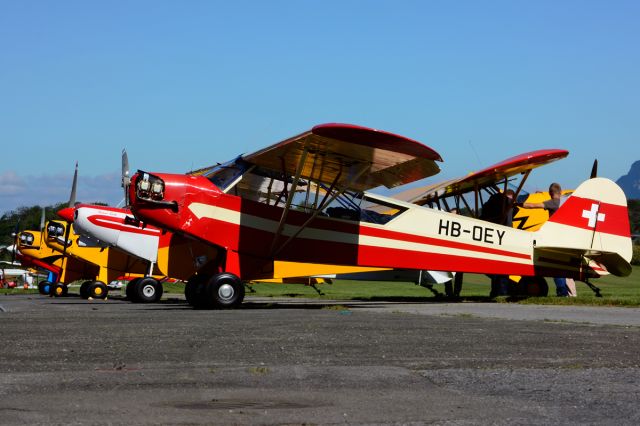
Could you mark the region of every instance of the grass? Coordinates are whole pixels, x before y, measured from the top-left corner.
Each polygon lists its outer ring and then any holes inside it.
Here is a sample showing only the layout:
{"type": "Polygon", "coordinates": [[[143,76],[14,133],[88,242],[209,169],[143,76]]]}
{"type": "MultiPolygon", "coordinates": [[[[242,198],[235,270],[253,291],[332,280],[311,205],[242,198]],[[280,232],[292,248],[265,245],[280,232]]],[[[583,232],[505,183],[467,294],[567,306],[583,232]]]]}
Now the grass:
{"type": "MultiPolygon", "coordinates": [[[[516,298],[500,297],[496,299],[489,299],[490,281],[487,276],[475,274],[465,274],[460,301],[561,305],[627,306],[632,307],[640,307],[640,266],[633,266],[632,274],[628,277],[604,276],[591,282],[601,289],[602,297],[598,298],[591,289],[581,282],[577,282],[578,298],[560,298],[553,296],[555,288],[552,279],[547,279],[550,289],[550,297],[524,298],[516,298]]],[[[254,283],[247,288],[247,295],[266,297],[297,297],[344,300],[378,300],[420,302],[440,302],[447,299],[436,296],[427,289],[408,282],[374,282],[337,280],[330,284],[320,284],[316,288],[297,284],[254,283]]],[[[165,294],[176,293],[181,295],[184,291],[184,283],[164,283],[165,294]]],[[[0,295],[23,294],[37,294],[38,290],[10,289],[0,289],[0,295]]],[[[433,287],[440,293],[444,293],[444,285],[437,285],[433,287]]],[[[78,291],[72,287],[70,292],[74,293],[78,291]]]]}
{"type": "MultiPolygon", "coordinates": [[[[372,282],[337,280],[330,284],[321,284],[316,287],[322,294],[312,287],[293,284],[256,283],[249,287],[254,291],[246,294],[265,297],[299,297],[344,300],[378,300],[428,302],[440,302],[444,298],[436,296],[427,289],[408,282],[372,282]]],[[[560,298],[554,296],[555,288],[552,279],[548,279],[550,297],[520,298],[499,297],[494,301],[503,303],[570,305],[629,306],[640,307],[640,266],[634,266],[632,273],[629,277],[606,276],[592,281],[594,285],[600,288],[602,297],[596,297],[595,293],[584,283],[576,282],[578,298],[560,298]]],[[[490,279],[484,275],[474,274],[465,274],[460,301],[491,302],[488,296],[490,289],[490,279]]],[[[444,293],[444,285],[433,286],[439,293],[444,293]]]]}

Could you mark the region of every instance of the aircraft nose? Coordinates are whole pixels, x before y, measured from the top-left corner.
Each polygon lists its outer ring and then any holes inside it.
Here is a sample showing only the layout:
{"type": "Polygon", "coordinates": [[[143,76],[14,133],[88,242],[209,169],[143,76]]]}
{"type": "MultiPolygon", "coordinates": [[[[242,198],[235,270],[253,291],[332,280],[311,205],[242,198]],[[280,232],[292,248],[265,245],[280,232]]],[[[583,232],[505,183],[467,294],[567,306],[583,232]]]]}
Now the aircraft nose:
{"type": "Polygon", "coordinates": [[[74,208],[70,207],[69,207],[62,209],[57,212],[58,216],[59,216],[66,221],[70,223],[74,222],[74,208]]]}

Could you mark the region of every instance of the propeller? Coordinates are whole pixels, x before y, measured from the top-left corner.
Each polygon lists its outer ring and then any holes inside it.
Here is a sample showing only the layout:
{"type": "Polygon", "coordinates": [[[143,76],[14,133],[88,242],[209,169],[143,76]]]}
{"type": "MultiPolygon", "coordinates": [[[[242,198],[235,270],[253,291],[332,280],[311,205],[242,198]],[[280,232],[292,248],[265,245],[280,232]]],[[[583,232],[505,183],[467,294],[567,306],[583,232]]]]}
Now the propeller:
{"type": "Polygon", "coordinates": [[[129,173],[130,173],[128,157],[126,149],[122,149],[122,156],[121,179],[121,185],[124,190],[124,207],[129,206],[129,202],[128,189],[130,181],[130,177],[129,173]]]}
{"type": "Polygon", "coordinates": [[[39,230],[42,232],[44,228],[45,224],[45,213],[46,207],[43,207],[42,210],[41,217],[40,226],[39,230]]]}
{"type": "Polygon", "coordinates": [[[12,232],[13,241],[12,260],[12,264],[15,264],[16,259],[16,255],[18,240],[19,226],[20,222],[18,219],[15,226],[13,234],[12,232]]]}
{"type": "Polygon", "coordinates": [[[76,202],[77,179],[78,173],[78,162],[76,161],[75,169],[72,186],[68,207],[74,207],[76,202]]]}
{"type": "MultiPolygon", "coordinates": [[[[72,186],[70,197],[68,205],[69,208],[73,208],[76,203],[77,182],[78,170],[78,162],[76,161],[75,169],[72,186]]],[[[71,225],[70,223],[66,223],[65,230],[63,249],[63,256],[66,257],[66,252],[68,244],[71,225]]]]}
{"type": "Polygon", "coordinates": [[[596,177],[597,177],[598,160],[596,159],[595,158],[592,168],[590,178],[592,179],[596,177]]]}
{"type": "Polygon", "coordinates": [[[46,207],[43,207],[42,210],[40,225],[40,227],[39,229],[41,234],[39,244],[40,247],[44,241],[44,237],[45,221],[45,213],[46,207]]]}

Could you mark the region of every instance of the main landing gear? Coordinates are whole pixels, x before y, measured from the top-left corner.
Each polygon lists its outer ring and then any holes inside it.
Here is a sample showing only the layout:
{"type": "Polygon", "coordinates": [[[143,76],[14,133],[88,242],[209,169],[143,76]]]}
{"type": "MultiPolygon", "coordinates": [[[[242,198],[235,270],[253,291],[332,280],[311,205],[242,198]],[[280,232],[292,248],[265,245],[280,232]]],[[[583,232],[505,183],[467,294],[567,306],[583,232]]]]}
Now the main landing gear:
{"type": "Polygon", "coordinates": [[[127,299],[135,303],[154,303],[159,301],[163,293],[163,286],[159,281],[151,277],[146,277],[142,278],[135,278],[128,283],[125,290],[127,299]]]}
{"type": "Polygon", "coordinates": [[[99,281],[86,281],[81,284],[80,289],[80,294],[81,298],[86,299],[92,298],[95,299],[106,299],[108,292],[108,288],[103,282],[99,281]]]}
{"type": "Polygon", "coordinates": [[[185,289],[185,298],[190,305],[197,309],[230,309],[238,307],[243,301],[245,293],[244,285],[240,278],[233,274],[229,273],[218,273],[209,277],[202,275],[193,276],[187,283],[185,289]]]}

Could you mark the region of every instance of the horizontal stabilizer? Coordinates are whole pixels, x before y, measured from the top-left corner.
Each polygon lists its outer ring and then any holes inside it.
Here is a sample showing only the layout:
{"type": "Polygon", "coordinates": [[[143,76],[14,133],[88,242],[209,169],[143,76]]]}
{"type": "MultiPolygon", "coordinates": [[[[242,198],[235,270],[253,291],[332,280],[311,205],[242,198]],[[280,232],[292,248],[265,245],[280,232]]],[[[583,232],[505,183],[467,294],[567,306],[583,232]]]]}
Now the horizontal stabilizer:
{"type": "Polygon", "coordinates": [[[573,248],[559,247],[541,247],[537,246],[535,250],[535,257],[546,261],[555,260],[571,263],[570,259],[579,259],[583,258],[588,261],[593,261],[607,272],[617,276],[625,277],[630,275],[632,271],[632,267],[630,263],[617,253],[613,252],[606,252],[591,250],[582,250],[573,248]]]}

